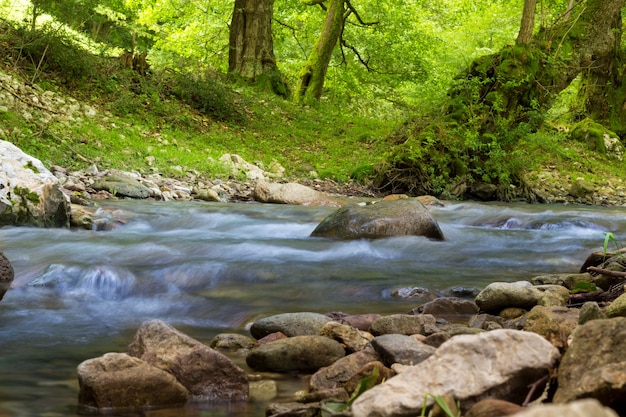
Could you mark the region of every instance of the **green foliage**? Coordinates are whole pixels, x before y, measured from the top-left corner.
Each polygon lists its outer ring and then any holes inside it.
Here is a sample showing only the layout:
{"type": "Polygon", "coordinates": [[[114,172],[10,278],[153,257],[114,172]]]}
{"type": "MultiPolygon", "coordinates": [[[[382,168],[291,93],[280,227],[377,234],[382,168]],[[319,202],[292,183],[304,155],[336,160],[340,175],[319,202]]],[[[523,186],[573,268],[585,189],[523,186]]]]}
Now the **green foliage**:
{"type": "Polygon", "coordinates": [[[570,291],[571,294],[584,293],[594,292],[598,290],[595,284],[588,282],[577,282],[574,287],[570,291]]]}
{"type": "Polygon", "coordinates": [[[368,390],[372,388],[377,384],[379,377],[379,372],[378,368],[374,367],[371,374],[361,379],[359,383],[349,399],[345,402],[328,401],[323,404],[322,411],[322,417],[328,417],[340,415],[350,407],[358,397],[368,390]]]}
{"type": "MultiPolygon", "coordinates": [[[[446,417],[460,417],[461,415],[460,411],[453,412],[442,396],[430,394],[427,394],[424,398],[423,406],[421,412],[420,417],[427,417],[432,415],[432,409],[427,415],[426,413],[428,409],[428,399],[432,398],[438,406],[439,406],[446,417]]],[[[457,401],[457,410],[461,409],[457,401]]]]}
{"type": "Polygon", "coordinates": [[[615,237],[612,232],[605,232],[604,242],[603,247],[603,254],[606,259],[608,246],[609,245],[609,241],[611,241],[615,244],[615,248],[619,250],[619,246],[615,237]]]}
{"type": "Polygon", "coordinates": [[[242,123],[246,120],[243,112],[237,107],[235,99],[235,92],[215,78],[200,77],[190,73],[177,73],[168,78],[168,86],[173,96],[205,115],[209,116],[213,119],[238,123],[242,123]]]}

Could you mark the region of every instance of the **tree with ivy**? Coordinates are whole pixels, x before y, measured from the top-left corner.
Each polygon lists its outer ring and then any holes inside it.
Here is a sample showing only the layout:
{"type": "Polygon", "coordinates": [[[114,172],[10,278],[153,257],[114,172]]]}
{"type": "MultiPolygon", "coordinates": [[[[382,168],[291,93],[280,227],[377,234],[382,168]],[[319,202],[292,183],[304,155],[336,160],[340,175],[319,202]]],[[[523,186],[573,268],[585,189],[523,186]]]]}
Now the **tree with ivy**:
{"type": "Polygon", "coordinates": [[[519,140],[540,127],[545,113],[550,109],[559,93],[581,74],[593,74],[594,85],[600,93],[593,97],[611,97],[610,92],[614,85],[605,82],[612,73],[613,57],[619,56],[619,43],[621,39],[621,11],[626,0],[585,0],[574,3],[562,2],[560,12],[554,14],[551,24],[542,26],[533,33],[536,0],[525,0],[522,20],[516,42],[493,54],[482,56],[472,61],[468,69],[459,75],[448,92],[447,105],[441,115],[432,115],[427,123],[422,118],[406,125],[401,133],[404,141],[378,169],[378,185],[384,189],[419,194],[443,194],[449,197],[476,197],[506,199],[523,197],[533,199],[519,175],[523,168],[523,160],[517,145],[519,140]]]}
{"type": "Polygon", "coordinates": [[[314,102],[319,100],[322,94],[327,71],[335,48],[342,35],[344,29],[345,23],[349,16],[354,15],[362,26],[374,25],[376,23],[367,23],[362,20],[357,11],[349,0],[312,0],[307,4],[312,5],[318,5],[326,11],[326,15],[323,27],[316,43],[299,75],[294,97],[297,102],[309,103],[314,102]]]}

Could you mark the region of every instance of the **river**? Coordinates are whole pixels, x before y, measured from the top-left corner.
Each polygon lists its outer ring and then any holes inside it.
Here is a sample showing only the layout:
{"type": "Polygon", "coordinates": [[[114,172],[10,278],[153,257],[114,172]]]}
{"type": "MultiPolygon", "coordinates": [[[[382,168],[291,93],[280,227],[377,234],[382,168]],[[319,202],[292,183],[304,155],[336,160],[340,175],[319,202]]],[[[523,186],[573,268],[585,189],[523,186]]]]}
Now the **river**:
{"type": "MultiPolygon", "coordinates": [[[[419,305],[418,301],[399,298],[393,294],[401,288],[420,287],[445,295],[456,289],[480,289],[490,282],[524,280],[540,274],[576,272],[589,253],[603,248],[605,232],[611,231],[618,241],[626,225],[625,208],[614,208],[504,204],[452,203],[432,210],[447,240],[439,242],[413,236],[373,240],[335,241],[309,237],[314,227],[334,209],[248,203],[177,203],[122,201],[101,203],[111,213],[127,223],[108,232],[5,227],[0,229],[0,248],[14,265],[16,278],[0,305],[0,416],[78,416],[76,366],[84,360],[110,352],[124,352],[140,323],[158,317],[207,344],[218,332],[246,332],[245,326],[257,318],[277,313],[298,311],[399,314],[419,305]]],[[[158,410],[136,415],[153,417],[234,416],[263,415],[264,404],[253,404],[232,408],[195,403],[178,410],[158,410]]],[[[298,387],[298,381],[286,377],[280,393],[285,397],[298,387]]]]}

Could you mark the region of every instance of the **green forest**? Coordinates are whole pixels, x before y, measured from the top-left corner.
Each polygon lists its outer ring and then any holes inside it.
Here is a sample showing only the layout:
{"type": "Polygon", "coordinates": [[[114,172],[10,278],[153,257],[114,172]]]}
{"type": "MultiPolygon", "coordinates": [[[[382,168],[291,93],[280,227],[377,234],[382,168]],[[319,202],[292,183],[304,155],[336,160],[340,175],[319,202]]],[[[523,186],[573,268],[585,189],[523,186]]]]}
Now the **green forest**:
{"type": "Polygon", "coordinates": [[[571,182],[578,178],[599,185],[624,178],[622,140],[626,132],[626,95],[622,12],[625,0],[392,0],[384,2],[372,0],[0,0],[0,71],[34,88],[73,98],[96,109],[98,115],[67,120],[57,117],[35,117],[10,107],[0,110],[0,136],[48,164],[80,170],[92,165],[174,176],[197,175],[214,178],[230,175],[217,160],[225,153],[237,154],[263,168],[277,162],[286,168],[288,180],[303,181],[325,179],[340,183],[354,183],[382,193],[428,194],[450,199],[542,201],[534,186],[539,180],[571,182]]]}

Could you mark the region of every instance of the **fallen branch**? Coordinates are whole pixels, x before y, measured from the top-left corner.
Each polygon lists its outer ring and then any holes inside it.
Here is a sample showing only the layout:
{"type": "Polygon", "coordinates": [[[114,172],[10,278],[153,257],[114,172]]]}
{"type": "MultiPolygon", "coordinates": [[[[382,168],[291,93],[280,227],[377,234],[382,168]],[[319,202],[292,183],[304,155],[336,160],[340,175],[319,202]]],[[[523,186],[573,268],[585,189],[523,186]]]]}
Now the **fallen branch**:
{"type": "Polygon", "coordinates": [[[587,267],[587,271],[592,272],[598,273],[606,276],[617,277],[626,277],[626,271],[618,271],[610,270],[598,267],[590,266],[591,267],[587,267]]]}

